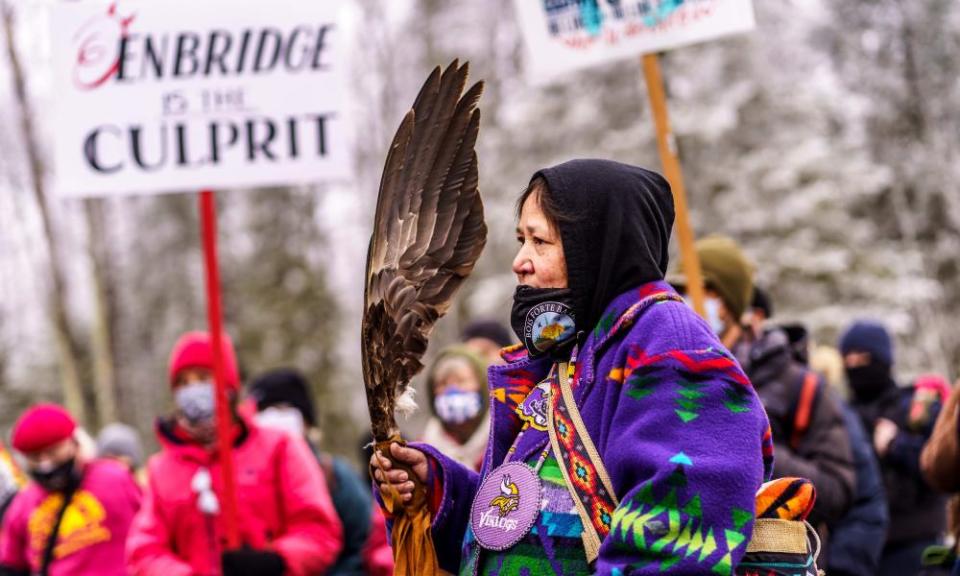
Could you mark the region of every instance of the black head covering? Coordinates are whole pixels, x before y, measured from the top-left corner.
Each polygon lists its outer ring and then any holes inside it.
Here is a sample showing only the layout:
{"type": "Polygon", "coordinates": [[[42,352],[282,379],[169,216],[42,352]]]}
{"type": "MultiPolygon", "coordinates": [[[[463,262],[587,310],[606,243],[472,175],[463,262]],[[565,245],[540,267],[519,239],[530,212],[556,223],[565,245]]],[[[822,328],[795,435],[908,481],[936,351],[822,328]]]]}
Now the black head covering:
{"type": "Polygon", "coordinates": [[[753,289],[753,295],[751,305],[752,308],[761,310],[764,314],[766,319],[771,319],[773,316],[773,305],[772,300],[767,292],[758,286],[755,285],[753,289]]]}
{"type": "Polygon", "coordinates": [[[509,329],[500,323],[495,321],[487,320],[481,320],[470,323],[461,333],[461,341],[464,342],[476,338],[480,338],[487,339],[495,343],[502,348],[511,345],[514,341],[509,329]]]}
{"type": "Polygon", "coordinates": [[[305,422],[310,426],[316,426],[316,417],[314,405],[306,378],[297,370],[284,368],[270,371],[258,376],[249,387],[249,395],[256,401],[258,411],[280,404],[288,404],[298,409],[303,416],[305,422]]]}
{"type": "Polygon", "coordinates": [[[540,176],[547,182],[550,196],[559,212],[566,217],[559,225],[567,267],[569,287],[575,299],[574,310],[579,328],[584,331],[592,329],[606,308],[616,296],[646,283],[663,279],[668,266],[668,246],[674,219],[674,205],[670,185],[662,176],[649,170],[609,160],[578,159],[538,171],[533,178],[540,176]]]}

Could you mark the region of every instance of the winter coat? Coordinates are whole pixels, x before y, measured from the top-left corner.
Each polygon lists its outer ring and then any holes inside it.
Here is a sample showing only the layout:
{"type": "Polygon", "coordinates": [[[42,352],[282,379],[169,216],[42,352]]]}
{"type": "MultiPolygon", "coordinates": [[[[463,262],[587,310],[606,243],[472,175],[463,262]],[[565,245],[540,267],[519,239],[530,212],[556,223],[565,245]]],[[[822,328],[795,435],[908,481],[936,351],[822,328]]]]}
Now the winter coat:
{"type": "Polygon", "coordinates": [[[311,445],[315,457],[323,470],[335,509],[343,529],[343,546],[335,563],[328,571],[329,576],[360,576],[366,574],[363,552],[371,534],[371,513],[374,508],[369,487],[351,468],[349,464],[341,459],[323,455],[311,445]]]}
{"type": "MultiPolygon", "coordinates": [[[[124,547],[131,524],[140,506],[141,493],[127,467],[117,462],[106,460],[95,460],[85,465],[79,487],[75,492],[61,522],[49,572],[49,576],[68,576],[86,574],[109,576],[124,576],[127,572],[124,557],[124,547]]],[[[5,516],[0,543],[0,565],[9,570],[37,573],[54,523],[63,503],[63,493],[49,493],[35,483],[31,483],[16,496],[5,516]]]]}
{"type": "Polygon", "coordinates": [[[363,550],[364,565],[369,576],[392,576],[394,571],[394,565],[393,552],[388,541],[386,527],[386,521],[379,506],[372,506],[370,524],[371,528],[369,537],[363,550]]]}
{"type": "Polygon", "coordinates": [[[808,370],[793,359],[788,338],[784,332],[778,329],[767,330],[753,341],[744,341],[735,347],[735,352],[758,394],[769,417],[776,449],[777,459],[774,473],[776,477],[802,477],[813,481],[817,494],[816,503],[809,519],[813,525],[835,521],[842,517],[853,501],[856,478],[850,443],[838,399],[827,392],[824,384],[819,381],[811,410],[809,424],[796,446],[791,445],[801,391],[808,370]]]}
{"type": "Polygon", "coordinates": [[[850,437],[856,469],[856,488],[852,506],[842,518],[829,526],[830,542],[827,565],[834,576],[873,576],[877,574],[889,524],[889,516],[882,478],[871,440],[867,435],[856,412],[845,403],[841,402],[845,424],[850,437]]]}
{"type": "MultiPolygon", "coordinates": [[[[256,549],[271,549],[282,557],[291,576],[322,574],[335,562],[342,546],[342,528],[331,501],[323,475],[305,442],[286,433],[257,427],[245,420],[234,444],[233,454],[236,482],[238,527],[243,545],[256,549]]],[[[198,508],[198,494],[192,488],[193,480],[202,467],[208,469],[213,481],[213,490],[218,496],[222,494],[220,463],[217,452],[181,440],[169,423],[161,422],[158,426],[158,436],[162,449],[148,464],[149,481],[144,504],[133,525],[127,547],[127,556],[131,573],[140,576],[193,576],[218,574],[225,536],[221,516],[207,516],[198,508]]]]}
{"type": "Polygon", "coordinates": [[[888,390],[870,402],[853,402],[852,406],[860,416],[869,438],[873,437],[876,422],[883,417],[895,423],[899,430],[884,456],[879,459],[888,501],[890,520],[887,545],[922,540],[938,540],[945,529],[946,523],[945,497],[937,493],[924,479],[920,470],[920,455],[924,445],[931,435],[935,421],[940,411],[940,402],[933,406],[930,424],[917,433],[908,428],[908,417],[914,391],[912,387],[899,389],[892,381],[888,390]]]}
{"type": "Polygon", "coordinates": [[[490,419],[488,413],[466,443],[461,444],[445,430],[441,421],[436,417],[432,417],[428,422],[424,430],[421,441],[434,447],[454,460],[472,469],[479,471],[485,454],[490,432],[490,419]]]}
{"type": "MultiPolygon", "coordinates": [[[[580,574],[595,570],[599,574],[729,574],[743,555],[752,532],[756,490],[770,474],[772,454],[768,425],[761,404],[736,361],[724,350],[708,327],[684,304],[670,300],[654,303],[641,312],[637,305],[645,296],[675,294],[667,284],[656,281],[615,298],[581,348],[571,384],[587,430],[609,474],[619,505],[609,519],[612,529],[602,543],[595,566],[587,567],[581,534],[584,528],[559,473],[557,459],[549,458],[540,475],[544,482],[544,506],[530,534],[504,553],[481,552],[470,528],[470,509],[481,478],[504,460],[522,425],[515,410],[534,386],[548,375],[551,360],[530,358],[523,349],[508,349],[504,356],[508,364],[489,368],[492,433],[480,475],[422,444],[437,469],[434,489],[442,491],[433,517],[432,532],[441,568],[463,574],[580,574]]],[[[534,461],[548,443],[547,433],[530,428],[524,435],[512,460],[534,461]]]]}

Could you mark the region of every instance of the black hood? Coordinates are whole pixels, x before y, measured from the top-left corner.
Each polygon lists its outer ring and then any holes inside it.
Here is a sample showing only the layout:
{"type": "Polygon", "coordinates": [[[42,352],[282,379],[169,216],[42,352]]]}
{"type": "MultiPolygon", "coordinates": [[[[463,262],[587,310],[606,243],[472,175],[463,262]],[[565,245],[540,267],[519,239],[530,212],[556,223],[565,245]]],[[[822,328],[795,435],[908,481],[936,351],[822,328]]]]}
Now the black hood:
{"type": "Polygon", "coordinates": [[[570,220],[559,225],[567,267],[569,287],[573,293],[577,324],[580,330],[591,330],[606,308],[616,296],[643,284],[663,279],[668,266],[668,247],[674,219],[673,197],[668,182],[657,173],[634,166],[607,160],[579,159],[538,171],[533,178],[541,177],[546,180],[550,194],[561,214],[570,216],[570,220]]]}

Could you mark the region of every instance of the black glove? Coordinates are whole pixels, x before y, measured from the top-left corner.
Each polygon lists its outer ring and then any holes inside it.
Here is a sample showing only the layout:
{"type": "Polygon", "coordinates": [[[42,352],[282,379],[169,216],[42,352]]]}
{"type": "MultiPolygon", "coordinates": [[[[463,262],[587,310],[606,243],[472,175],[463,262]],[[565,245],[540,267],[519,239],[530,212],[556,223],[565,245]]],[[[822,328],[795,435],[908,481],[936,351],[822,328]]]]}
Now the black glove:
{"type": "Polygon", "coordinates": [[[283,558],[277,553],[270,551],[245,548],[239,550],[227,551],[222,554],[222,567],[224,576],[283,576],[286,570],[283,558]]]}

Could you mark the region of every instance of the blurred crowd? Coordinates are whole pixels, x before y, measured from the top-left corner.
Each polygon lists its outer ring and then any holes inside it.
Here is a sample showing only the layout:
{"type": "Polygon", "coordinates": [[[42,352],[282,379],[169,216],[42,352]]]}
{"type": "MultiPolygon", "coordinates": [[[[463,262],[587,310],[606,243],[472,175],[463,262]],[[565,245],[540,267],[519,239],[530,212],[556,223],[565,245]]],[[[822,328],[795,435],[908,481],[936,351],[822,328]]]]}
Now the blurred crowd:
{"type": "MultiPolygon", "coordinates": [[[[243,386],[231,340],[224,336],[222,350],[232,421],[233,464],[240,548],[228,546],[223,506],[211,339],[206,332],[185,333],[172,349],[167,377],[175,409],[157,418],[155,432],[161,450],[147,459],[135,429],[116,422],[91,437],[62,406],[39,403],[23,413],[10,433],[9,448],[0,445],[0,575],[130,574],[168,576],[202,574],[391,575],[393,559],[384,518],[372,492],[368,474],[321,450],[311,386],[297,370],[282,368],[256,376],[243,386]]],[[[810,520],[821,540],[820,565],[831,575],[896,576],[954,574],[960,519],[950,493],[960,491],[960,442],[957,407],[960,391],[940,375],[926,374],[905,383],[897,380],[894,342],[884,324],[867,319],[853,322],[835,344],[812,342],[802,323],[778,323],[771,295],[754,283],[755,268],[733,239],[709,236],[696,244],[706,290],[705,319],[729,353],[739,361],[766,409],[773,434],[776,476],[811,479],[818,493],[810,520]]],[[[460,342],[437,353],[425,374],[430,418],[420,438],[465,466],[479,470],[490,435],[487,367],[503,363],[500,350],[515,344],[511,331],[495,321],[478,321],[465,328],[460,342]]],[[[681,263],[667,280],[684,296],[687,288],[681,263]]]]}

